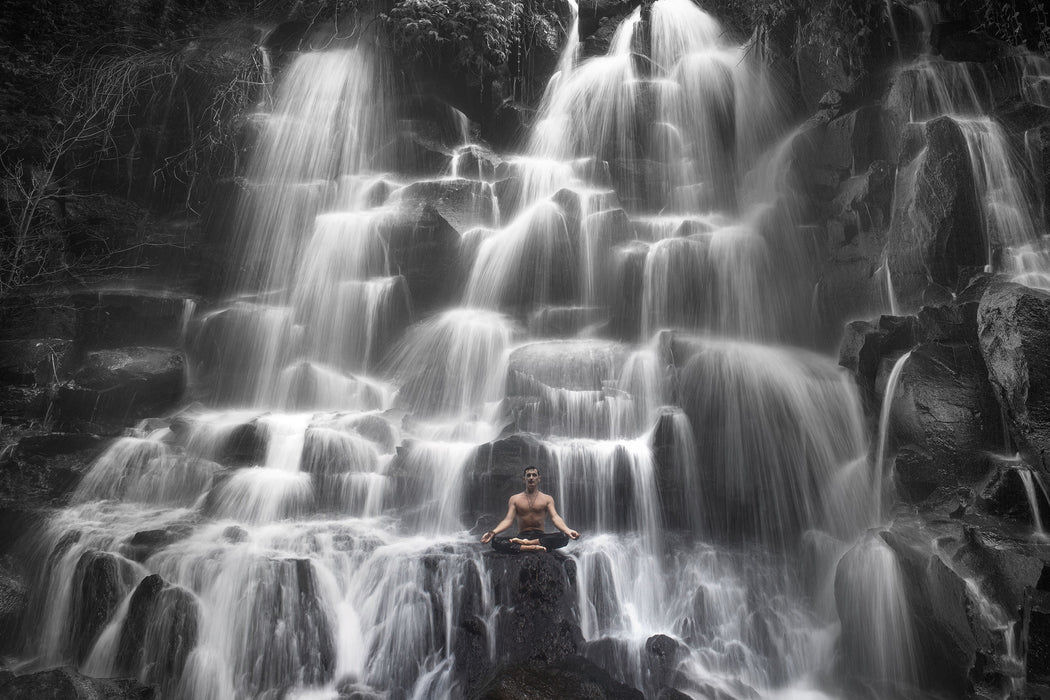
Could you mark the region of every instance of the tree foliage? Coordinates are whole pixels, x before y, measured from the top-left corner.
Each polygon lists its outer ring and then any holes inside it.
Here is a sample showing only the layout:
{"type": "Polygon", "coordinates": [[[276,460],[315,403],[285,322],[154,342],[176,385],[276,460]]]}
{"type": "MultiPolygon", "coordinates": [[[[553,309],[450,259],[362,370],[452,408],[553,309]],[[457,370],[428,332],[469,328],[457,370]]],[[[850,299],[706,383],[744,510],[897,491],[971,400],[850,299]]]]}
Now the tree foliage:
{"type": "Polygon", "coordinates": [[[380,14],[394,47],[403,57],[422,61],[434,70],[449,70],[468,73],[475,78],[492,74],[510,58],[511,53],[520,40],[520,19],[523,9],[522,3],[515,0],[401,0],[388,12],[380,14]]]}

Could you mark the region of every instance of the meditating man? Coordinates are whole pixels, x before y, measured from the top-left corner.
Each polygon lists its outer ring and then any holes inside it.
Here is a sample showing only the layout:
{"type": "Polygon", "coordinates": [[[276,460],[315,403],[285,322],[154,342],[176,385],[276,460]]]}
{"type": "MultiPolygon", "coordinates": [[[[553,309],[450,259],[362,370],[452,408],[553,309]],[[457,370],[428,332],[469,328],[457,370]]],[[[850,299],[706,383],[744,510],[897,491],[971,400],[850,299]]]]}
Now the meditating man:
{"type": "Polygon", "coordinates": [[[508,553],[516,553],[522,551],[544,551],[564,547],[570,538],[574,540],[579,538],[579,533],[569,528],[557,513],[553,498],[539,490],[540,476],[536,466],[529,466],[524,471],[525,490],[510,497],[506,516],[494,529],[487,532],[481,538],[482,543],[492,542],[493,548],[497,551],[508,553]],[[518,535],[512,538],[495,536],[510,526],[516,516],[518,520],[518,535]],[[549,512],[554,526],[561,532],[555,533],[544,533],[546,516],[549,512]]]}

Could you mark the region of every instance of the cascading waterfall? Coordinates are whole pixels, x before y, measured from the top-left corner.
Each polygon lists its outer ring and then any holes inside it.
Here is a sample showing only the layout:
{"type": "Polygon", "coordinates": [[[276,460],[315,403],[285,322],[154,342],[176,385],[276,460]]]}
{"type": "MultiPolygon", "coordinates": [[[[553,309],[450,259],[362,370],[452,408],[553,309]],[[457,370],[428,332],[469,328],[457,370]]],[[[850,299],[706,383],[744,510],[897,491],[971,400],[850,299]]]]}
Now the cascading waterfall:
{"type": "MultiPolygon", "coordinates": [[[[497,601],[488,552],[469,533],[479,446],[516,431],[535,439],[562,516],[585,535],[566,551],[577,563],[577,614],[589,655],[618,677],[654,696],[659,690],[642,658],[647,638],[664,633],[683,645],[673,682],[684,692],[707,697],[825,697],[834,693],[837,623],[833,605],[812,606],[843,553],[858,541],[883,574],[861,587],[873,596],[871,616],[900,613],[893,568],[865,530],[878,524],[879,471],[871,469],[858,393],[828,358],[790,346],[809,315],[813,271],[795,226],[793,195],[783,180],[786,145],[775,92],[743,47],[729,43],[715,20],[686,0],[656,0],[647,24],[636,11],[618,29],[607,55],[578,62],[578,41],[569,41],[523,153],[503,163],[518,186],[505,188],[493,207],[491,182],[450,160],[447,177],[412,182],[383,171],[390,119],[381,72],[363,47],[303,54],[283,71],[273,112],[258,116],[259,138],[239,227],[244,272],[235,297],[191,322],[197,404],[161,427],[121,439],[94,464],[73,501],[38,533],[33,614],[39,622],[23,649],[28,666],[71,662],[96,675],[138,675],[172,698],[242,698],[286,693],[428,698],[463,694],[454,664],[453,622],[465,609],[493,631],[510,603],[497,601]],[[459,257],[452,266],[422,279],[414,252],[435,266],[434,209],[418,198],[427,190],[465,192],[472,208],[461,217],[438,211],[459,257]],[[827,552],[815,573],[794,562],[808,541],[827,552]],[[425,287],[440,276],[452,301],[435,309],[425,287]],[[640,75],[635,52],[651,45],[649,74],[640,75]]],[[[856,669],[872,682],[894,687],[912,682],[911,669],[887,655],[856,669]]],[[[906,650],[907,629],[887,623],[870,644],[906,650]]],[[[499,516],[508,492],[482,506],[499,516]]],[[[487,653],[501,659],[502,641],[494,635],[487,653]]]]}
{"type": "MultiPolygon", "coordinates": [[[[985,259],[987,269],[1011,274],[1015,282],[1039,289],[1050,289],[1050,252],[1047,247],[1040,185],[1034,181],[1036,169],[1020,155],[1018,146],[999,122],[990,115],[998,107],[990,79],[983,64],[948,60],[933,55],[930,36],[941,15],[937,4],[922,1],[909,7],[921,26],[919,56],[901,68],[891,92],[912,124],[922,124],[939,117],[948,117],[957,125],[965,141],[986,254],[985,259]]],[[[1042,56],[1021,53],[1004,57],[1004,71],[1016,75],[1020,94],[1034,104],[1047,104],[1046,84],[1050,84],[1050,65],[1042,56]]],[[[919,161],[918,157],[903,169],[897,175],[897,197],[912,190],[919,161]]]]}

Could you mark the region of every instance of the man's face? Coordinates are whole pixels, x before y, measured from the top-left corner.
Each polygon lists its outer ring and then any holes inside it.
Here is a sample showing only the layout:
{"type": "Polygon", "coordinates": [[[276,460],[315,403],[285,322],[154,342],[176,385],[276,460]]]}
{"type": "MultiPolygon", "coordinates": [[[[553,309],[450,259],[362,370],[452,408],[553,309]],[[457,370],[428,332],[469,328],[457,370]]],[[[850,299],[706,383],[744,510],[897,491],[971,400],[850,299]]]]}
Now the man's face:
{"type": "Polygon", "coordinates": [[[524,481],[526,486],[538,486],[540,479],[539,474],[537,470],[529,470],[525,472],[524,481]]]}

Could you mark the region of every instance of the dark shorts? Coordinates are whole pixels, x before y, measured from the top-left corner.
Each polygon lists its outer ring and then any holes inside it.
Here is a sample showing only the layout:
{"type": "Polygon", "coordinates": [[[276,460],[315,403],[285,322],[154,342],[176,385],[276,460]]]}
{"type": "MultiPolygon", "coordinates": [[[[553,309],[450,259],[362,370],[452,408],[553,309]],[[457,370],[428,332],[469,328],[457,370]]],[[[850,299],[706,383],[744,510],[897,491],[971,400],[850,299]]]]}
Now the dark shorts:
{"type": "Polygon", "coordinates": [[[491,541],[491,545],[497,552],[506,553],[520,553],[520,544],[509,541],[516,538],[534,540],[539,540],[539,544],[543,546],[549,551],[564,547],[569,541],[569,536],[562,532],[546,533],[540,530],[524,530],[515,535],[506,537],[494,537],[491,541]]]}

